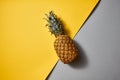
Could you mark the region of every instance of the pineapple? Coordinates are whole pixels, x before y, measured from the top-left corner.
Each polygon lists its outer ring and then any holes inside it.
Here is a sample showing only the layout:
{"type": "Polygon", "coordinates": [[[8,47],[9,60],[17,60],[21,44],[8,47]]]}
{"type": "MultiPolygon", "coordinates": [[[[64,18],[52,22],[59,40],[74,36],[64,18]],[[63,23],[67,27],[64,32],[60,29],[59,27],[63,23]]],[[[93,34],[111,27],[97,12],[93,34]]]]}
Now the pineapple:
{"type": "Polygon", "coordinates": [[[55,35],[56,39],[54,42],[54,48],[57,54],[57,55],[61,61],[65,64],[67,64],[73,61],[78,55],[78,50],[75,45],[72,39],[66,34],[65,33],[63,29],[63,25],[61,21],[53,12],[54,11],[50,11],[49,14],[45,14],[47,18],[44,18],[47,20],[48,24],[45,25],[48,26],[50,33],[55,35]]]}

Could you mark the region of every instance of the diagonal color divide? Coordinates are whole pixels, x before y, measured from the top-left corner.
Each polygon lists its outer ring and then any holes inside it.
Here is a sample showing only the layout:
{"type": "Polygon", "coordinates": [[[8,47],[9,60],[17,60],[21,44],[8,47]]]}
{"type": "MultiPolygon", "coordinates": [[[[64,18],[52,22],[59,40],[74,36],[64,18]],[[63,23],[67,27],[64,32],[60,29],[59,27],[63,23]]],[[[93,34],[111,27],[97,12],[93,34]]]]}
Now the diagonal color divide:
{"type": "Polygon", "coordinates": [[[16,1],[12,0],[7,0],[3,1],[0,1],[0,66],[0,80],[45,80],[45,79],[53,68],[58,60],[58,57],[57,57],[53,47],[53,43],[55,39],[53,35],[52,37],[50,33],[47,28],[43,26],[47,23],[42,18],[46,17],[45,16],[44,14],[50,12],[48,11],[53,10],[63,21],[65,25],[65,29],[66,29],[71,38],[73,38],[78,31],[89,15],[95,6],[98,2],[98,0],[40,0],[36,1],[24,0],[25,1],[19,0],[16,1]]]}

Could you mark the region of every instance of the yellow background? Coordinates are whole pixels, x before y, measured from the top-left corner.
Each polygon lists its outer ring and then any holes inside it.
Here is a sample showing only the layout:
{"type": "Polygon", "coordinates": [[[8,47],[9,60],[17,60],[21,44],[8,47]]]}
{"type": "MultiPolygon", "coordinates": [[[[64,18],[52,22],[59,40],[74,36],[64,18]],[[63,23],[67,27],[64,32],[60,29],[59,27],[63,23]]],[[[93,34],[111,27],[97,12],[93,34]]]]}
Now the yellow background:
{"type": "Polygon", "coordinates": [[[46,16],[43,14],[47,13],[51,10],[52,10],[64,21],[65,29],[66,29],[68,34],[73,38],[74,36],[80,28],[96,4],[97,4],[98,0],[37,0],[28,0],[30,1],[24,0],[6,0],[2,1],[2,0],[0,2],[0,80],[44,80],[52,69],[56,63],[58,59],[55,52],[53,47],[53,43],[55,39],[53,35],[50,34],[48,29],[44,26],[47,22],[42,19],[46,16]]]}

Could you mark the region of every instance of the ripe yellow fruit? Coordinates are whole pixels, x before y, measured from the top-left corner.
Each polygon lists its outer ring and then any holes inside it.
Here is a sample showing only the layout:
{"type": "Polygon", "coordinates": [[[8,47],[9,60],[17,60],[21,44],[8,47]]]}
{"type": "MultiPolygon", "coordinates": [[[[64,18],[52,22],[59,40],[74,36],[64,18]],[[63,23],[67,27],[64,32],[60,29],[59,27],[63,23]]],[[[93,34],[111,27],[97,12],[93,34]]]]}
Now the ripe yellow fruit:
{"type": "Polygon", "coordinates": [[[65,34],[63,29],[63,25],[60,19],[58,18],[57,17],[52,11],[50,11],[48,16],[46,13],[47,19],[45,18],[47,20],[48,24],[47,25],[49,29],[50,32],[55,35],[56,39],[54,43],[54,47],[58,57],[59,57],[62,62],[66,64],[72,62],[76,58],[78,54],[78,50],[75,45],[75,44],[71,38],[67,35],[65,34]]]}
{"type": "Polygon", "coordinates": [[[54,43],[54,47],[56,51],[57,55],[63,63],[66,63],[64,64],[71,62],[76,58],[78,54],[77,53],[78,51],[74,43],[71,38],[67,35],[59,35],[56,39],[54,43]]]}

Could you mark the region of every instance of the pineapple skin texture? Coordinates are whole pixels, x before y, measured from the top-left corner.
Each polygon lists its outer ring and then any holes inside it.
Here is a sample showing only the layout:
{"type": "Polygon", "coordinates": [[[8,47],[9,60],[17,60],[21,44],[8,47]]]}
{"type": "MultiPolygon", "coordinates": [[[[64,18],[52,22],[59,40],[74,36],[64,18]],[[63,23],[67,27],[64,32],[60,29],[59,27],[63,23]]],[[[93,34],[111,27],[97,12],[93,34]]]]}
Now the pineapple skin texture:
{"type": "Polygon", "coordinates": [[[75,61],[75,59],[78,55],[78,50],[75,45],[72,39],[67,35],[61,35],[57,36],[57,37],[54,43],[54,47],[57,54],[57,55],[61,61],[65,64],[67,64],[73,61],[74,59],[75,61]]]}

